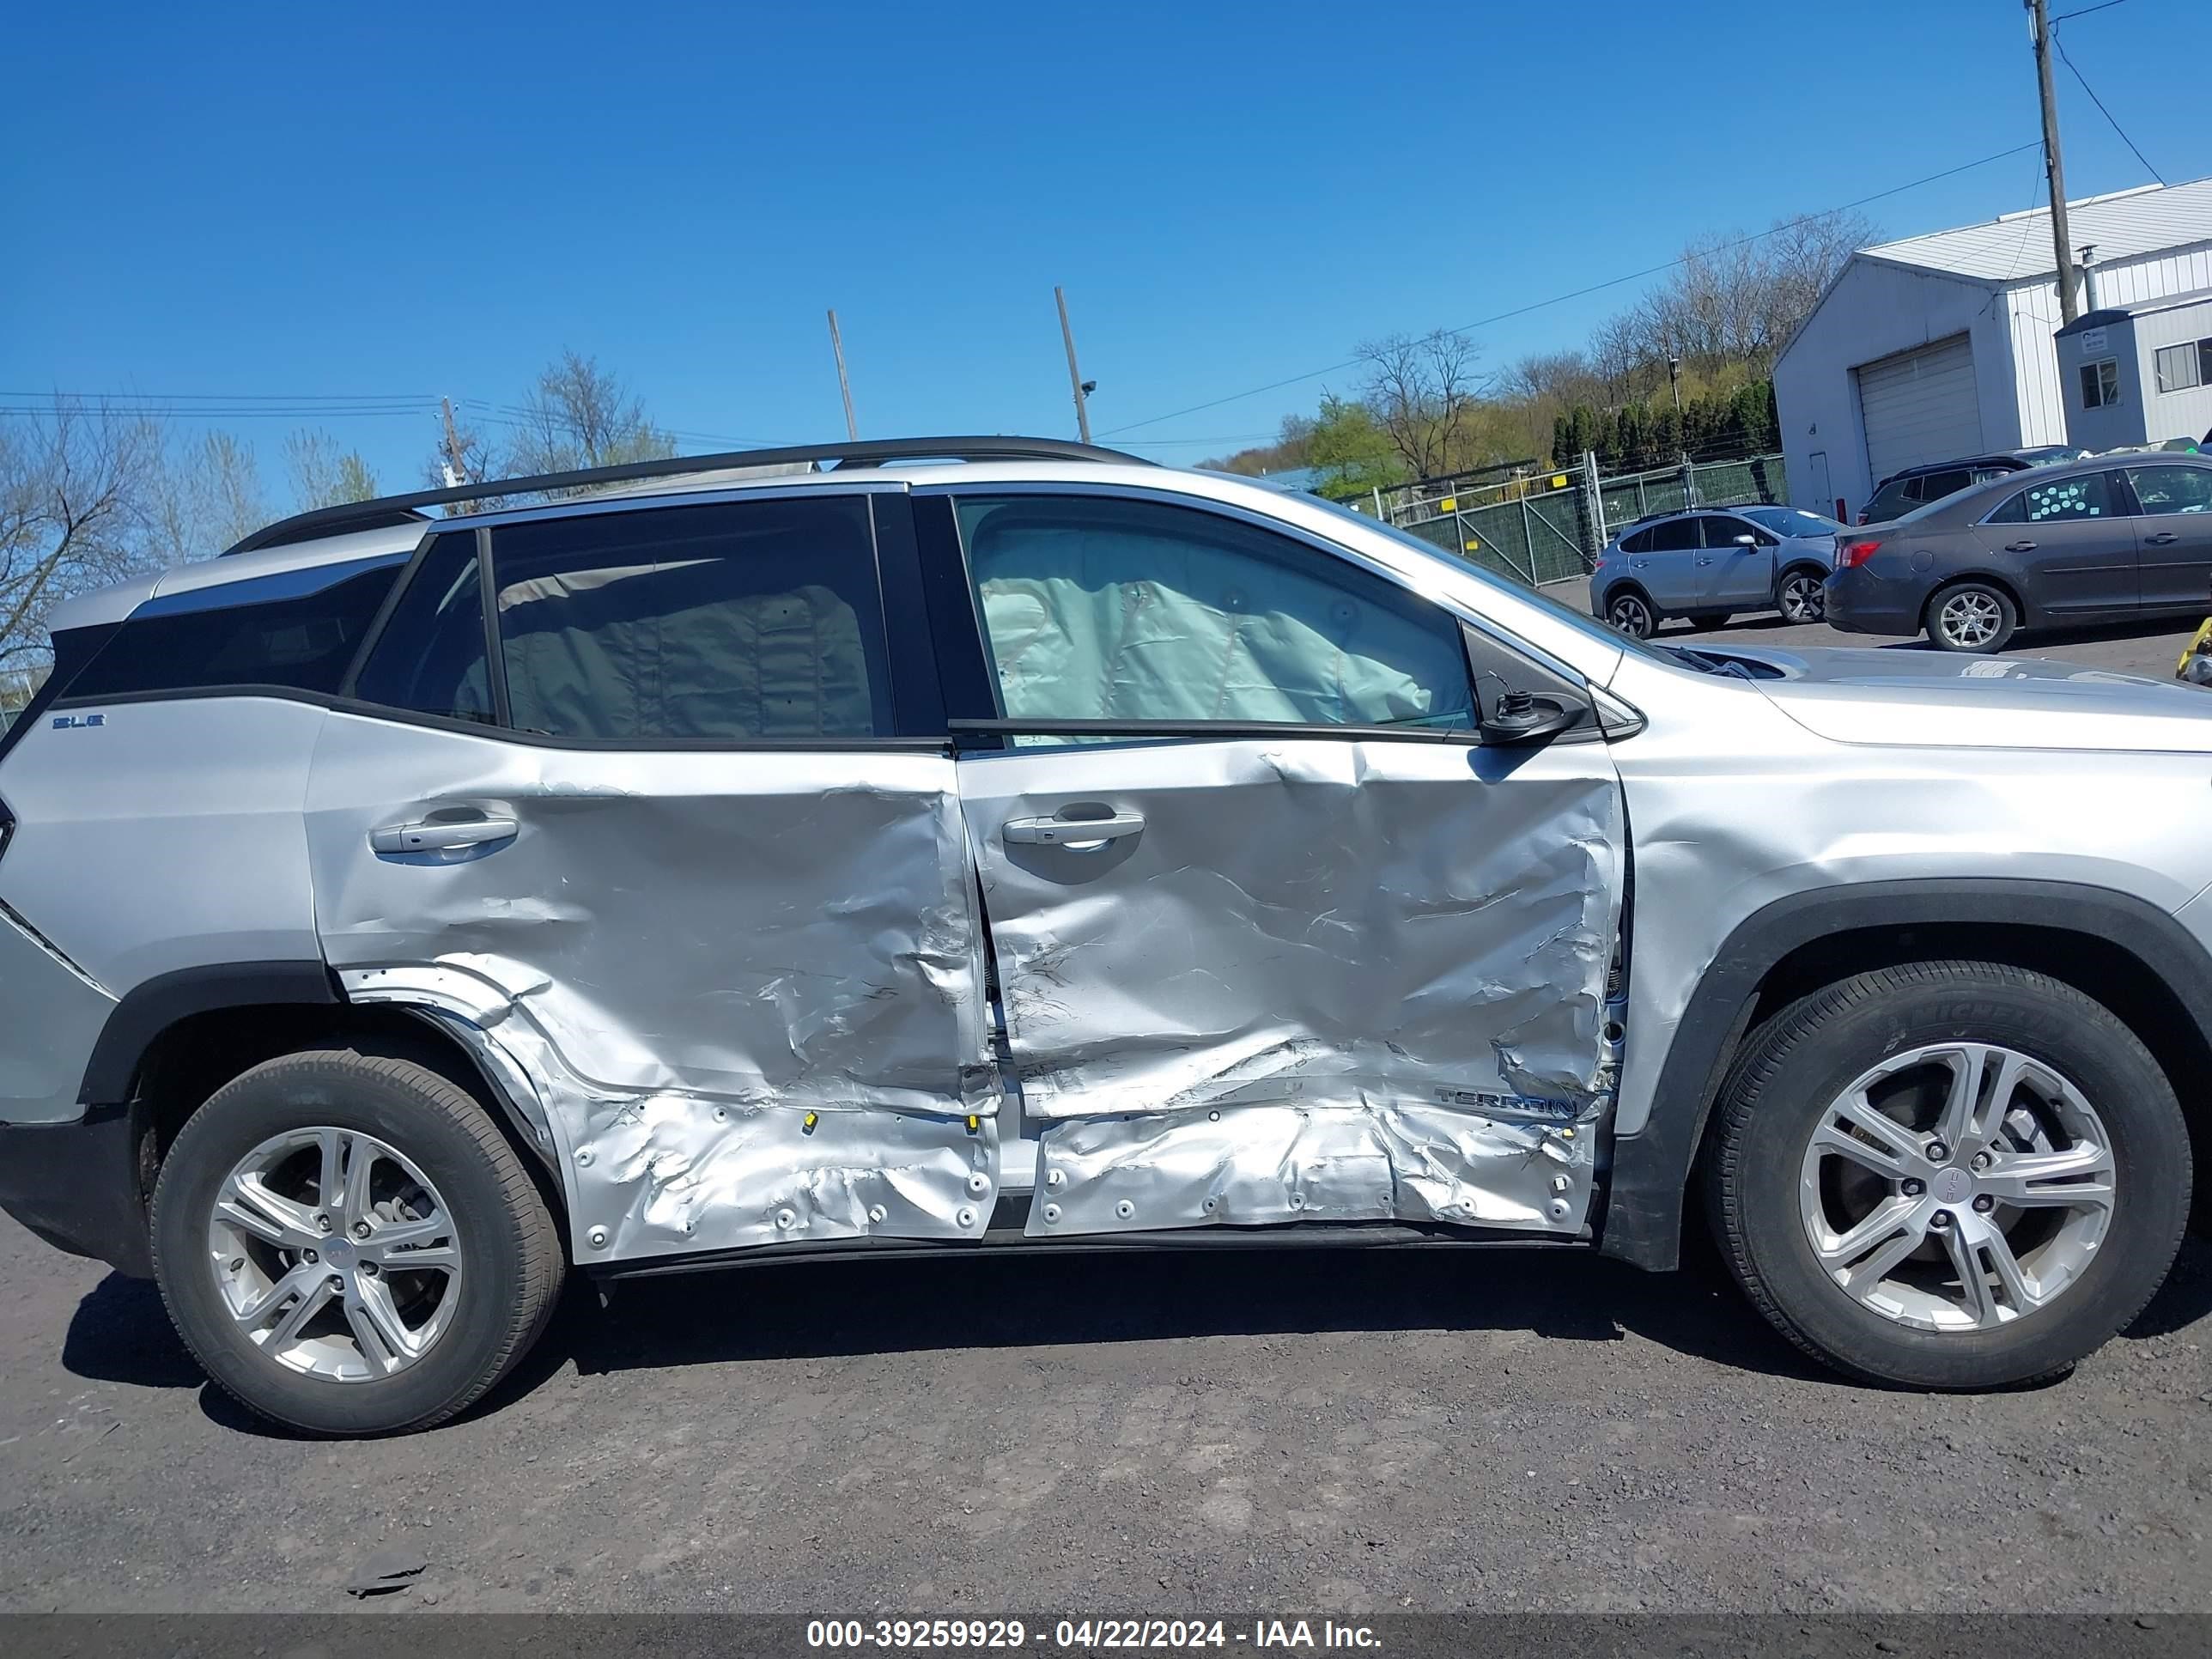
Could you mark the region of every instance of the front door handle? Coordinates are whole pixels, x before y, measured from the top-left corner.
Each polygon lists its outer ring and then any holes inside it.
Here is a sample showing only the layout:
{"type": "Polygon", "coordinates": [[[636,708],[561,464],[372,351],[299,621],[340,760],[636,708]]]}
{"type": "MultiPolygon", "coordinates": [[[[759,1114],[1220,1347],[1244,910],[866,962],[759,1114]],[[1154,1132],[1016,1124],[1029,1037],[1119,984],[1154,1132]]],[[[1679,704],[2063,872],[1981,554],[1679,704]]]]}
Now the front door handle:
{"type": "Polygon", "coordinates": [[[2161,546],[2172,544],[2179,539],[2177,532],[2160,532],[2148,536],[2145,539],[2147,544],[2161,546]]]}
{"type": "Polygon", "coordinates": [[[369,838],[373,850],[382,854],[455,850],[507,840],[516,836],[520,826],[514,817],[487,815],[467,818],[434,819],[383,825],[373,830],[369,838]]]}
{"type": "Polygon", "coordinates": [[[1102,844],[1141,832],[1146,821],[1139,812],[1118,811],[1108,817],[1097,818],[1035,817],[1008,820],[1004,827],[1003,838],[1009,844],[1057,846],[1081,846],[1102,844]]]}
{"type": "Polygon", "coordinates": [[[2023,552],[2035,550],[2037,544],[2031,540],[2023,540],[2007,544],[2005,550],[2014,552],[2023,552]]]}

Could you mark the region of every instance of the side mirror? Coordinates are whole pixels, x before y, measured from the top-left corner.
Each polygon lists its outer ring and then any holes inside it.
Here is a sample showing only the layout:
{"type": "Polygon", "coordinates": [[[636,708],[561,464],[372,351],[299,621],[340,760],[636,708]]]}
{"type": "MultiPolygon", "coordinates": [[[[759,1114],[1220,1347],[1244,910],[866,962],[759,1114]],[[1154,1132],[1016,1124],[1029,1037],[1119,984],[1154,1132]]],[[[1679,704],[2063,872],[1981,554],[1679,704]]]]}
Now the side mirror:
{"type": "Polygon", "coordinates": [[[1580,711],[1559,698],[1540,697],[1528,692],[1508,690],[1500,694],[1489,714],[1480,721],[1480,733],[1485,744],[1501,746],[1528,746],[1542,743],[1573,726],[1580,711]]]}
{"type": "Polygon", "coordinates": [[[1748,547],[1754,547],[1759,544],[1759,539],[1756,535],[1748,533],[1736,535],[1733,539],[1735,544],[1748,547]]]}

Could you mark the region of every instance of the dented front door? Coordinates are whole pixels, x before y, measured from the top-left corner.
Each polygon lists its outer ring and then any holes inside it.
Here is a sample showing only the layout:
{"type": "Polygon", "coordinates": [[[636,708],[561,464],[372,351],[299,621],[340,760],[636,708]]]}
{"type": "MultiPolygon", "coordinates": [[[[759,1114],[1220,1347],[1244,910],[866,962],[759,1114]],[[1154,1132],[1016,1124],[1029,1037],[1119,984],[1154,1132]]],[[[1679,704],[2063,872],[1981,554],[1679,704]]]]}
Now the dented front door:
{"type": "Polygon", "coordinates": [[[1012,496],[963,500],[958,517],[1007,747],[964,753],[958,764],[963,817],[979,870],[1015,1079],[1041,1152],[1029,1231],[1044,1236],[1216,1224],[1392,1218],[1571,1231],[1587,1217],[1595,1143],[1613,1087],[1603,1006],[1620,901],[1623,828],[1620,787],[1601,741],[1504,750],[1474,741],[1471,689],[1454,618],[1321,550],[1182,507],[1012,496]]]}

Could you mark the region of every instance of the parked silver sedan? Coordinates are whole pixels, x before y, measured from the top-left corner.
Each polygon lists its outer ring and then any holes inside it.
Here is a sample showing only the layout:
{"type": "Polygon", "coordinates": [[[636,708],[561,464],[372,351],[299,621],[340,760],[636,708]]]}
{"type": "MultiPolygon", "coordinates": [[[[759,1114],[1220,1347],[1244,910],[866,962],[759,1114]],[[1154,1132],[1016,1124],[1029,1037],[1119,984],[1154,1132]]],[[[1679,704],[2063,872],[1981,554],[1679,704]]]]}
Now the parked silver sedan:
{"type": "Polygon", "coordinates": [[[1715,627],[1736,613],[1778,611],[1790,623],[1818,623],[1824,616],[1823,584],[1833,567],[1837,537],[1845,527],[1823,516],[1788,506],[1757,504],[1724,508],[1677,511],[1636,521],[1607,544],[1590,574],[1591,613],[1632,638],[1647,638],[1669,617],[1686,617],[1700,627],[1715,627]]]}

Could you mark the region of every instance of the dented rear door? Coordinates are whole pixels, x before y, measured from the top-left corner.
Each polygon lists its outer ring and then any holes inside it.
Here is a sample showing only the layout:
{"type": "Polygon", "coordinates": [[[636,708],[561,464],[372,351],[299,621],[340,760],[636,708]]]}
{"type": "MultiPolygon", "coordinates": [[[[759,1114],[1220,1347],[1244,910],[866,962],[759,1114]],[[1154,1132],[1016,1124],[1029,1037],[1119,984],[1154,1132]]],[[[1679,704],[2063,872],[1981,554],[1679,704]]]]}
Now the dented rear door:
{"type": "Polygon", "coordinates": [[[574,1253],[581,1262],[763,1243],[866,1237],[978,1238],[988,1218],[998,1176],[982,1022],[981,945],[952,761],[942,740],[902,735],[878,572],[878,528],[906,525],[903,497],[816,489],[788,497],[562,513],[439,538],[418,564],[358,679],[356,702],[331,713],[313,763],[307,816],[323,949],[355,1001],[401,1003],[447,1024],[501,1083],[568,1187],[574,1253]]]}
{"type": "Polygon", "coordinates": [[[1127,494],[960,492],[952,523],[982,645],[959,769],[963,814],[979,872],[1014,1074],[1040,1160],[1028,1230],[1042,1236],[1209,1225],[1389,1218],[1571,1232],[1586,1220],[1595,1144],[1613,1089],[1605,1006],[1623,871],[1621,793],[1602,741],[1502,750],[1476,742],[1474,689],[1456,617],[1341,554],[1250,519],[1127,494]]]}

